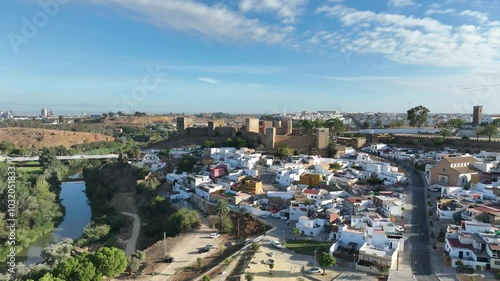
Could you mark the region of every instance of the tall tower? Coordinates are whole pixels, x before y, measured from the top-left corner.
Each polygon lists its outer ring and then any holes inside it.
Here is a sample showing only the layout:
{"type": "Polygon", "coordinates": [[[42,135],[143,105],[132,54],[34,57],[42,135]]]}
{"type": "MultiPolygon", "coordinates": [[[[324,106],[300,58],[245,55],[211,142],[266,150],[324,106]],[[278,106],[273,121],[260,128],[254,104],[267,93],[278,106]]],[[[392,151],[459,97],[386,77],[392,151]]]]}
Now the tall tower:
{"type": "Polygon", "coordinates": [[[319,149],[324,149],[328,147],[330,139],[329,134],[329,129],[327,128],[318,128],[316,132],[316,148],[319,149]]]}
{"type": "Polygon", "coordinates": [[[48,117],[48,111],[43,107],[42,106],[41,113],[41,117],[46,118],[48,117]]]}
{"type": "Polygon", "coordinates": [[[250,132],[259,133],[259,119],[255,118],[246,118],[244,121],[244,126],[245,126],[247,131],[250,132]]]}
{"type": "Polygon", "coordinates": [[[473,109],[473,124],[476,125],[480,125],[483,119],[483,107],[481,106],[474,106],[473,109]]]}
{"type": "Polygon", "coordinates": [[[186,129],[193,126],[193,123],[191,119],[182,117],[178,117],[176,121],[177,121],[177,134],[180,135],[184,135],[186,129]]]}

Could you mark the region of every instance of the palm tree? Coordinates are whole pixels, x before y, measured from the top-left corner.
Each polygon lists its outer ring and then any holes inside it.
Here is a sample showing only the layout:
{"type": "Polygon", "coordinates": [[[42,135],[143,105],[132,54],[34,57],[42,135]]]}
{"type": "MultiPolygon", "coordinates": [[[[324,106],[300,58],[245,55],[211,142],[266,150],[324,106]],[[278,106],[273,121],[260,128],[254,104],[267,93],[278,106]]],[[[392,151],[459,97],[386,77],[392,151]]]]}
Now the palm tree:
{"type": "Polygon", "coordinates": [[[292,230],[293,235],[295,236],[295,240],[297,240],[297,236],[300,234],[300,229],[299,229],[296,227],[295,226],[292,230]]]}
{"type": "Polygon", "coordinates": [[[217,213],[220,217],[221,221],[221,234],[223,234],[223,220],[226,215],[229,214],[230,211],[229,204],[227,201],[223,200],[219,200],[216,207],[217,213]]]}

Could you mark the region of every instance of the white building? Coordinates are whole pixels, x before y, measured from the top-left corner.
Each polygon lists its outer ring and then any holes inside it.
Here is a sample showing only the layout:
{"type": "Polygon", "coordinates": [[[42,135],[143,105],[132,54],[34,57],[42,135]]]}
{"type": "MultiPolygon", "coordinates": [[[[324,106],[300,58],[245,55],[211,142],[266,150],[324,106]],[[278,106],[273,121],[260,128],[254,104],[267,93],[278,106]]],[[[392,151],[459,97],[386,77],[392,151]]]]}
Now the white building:
{"type": "Polygon", "coordinates": [[[312,218],[305,216],[300,216],[296,225],[296,226],[300,231],[301,234],[313,237],[315,237],[319,235],[323,232],[325,231],[325,226],[329,224],[326,220],[318,218],[312,218]]]}
{"type": "Polygon", "coordinates": [[[222,185],[214,184],[204,184],[206,185],[197,186],[195,189],[195,193],[200,197],[208,201],[210,201],[210,194],[223,189],[223,187],[222,185]]]}

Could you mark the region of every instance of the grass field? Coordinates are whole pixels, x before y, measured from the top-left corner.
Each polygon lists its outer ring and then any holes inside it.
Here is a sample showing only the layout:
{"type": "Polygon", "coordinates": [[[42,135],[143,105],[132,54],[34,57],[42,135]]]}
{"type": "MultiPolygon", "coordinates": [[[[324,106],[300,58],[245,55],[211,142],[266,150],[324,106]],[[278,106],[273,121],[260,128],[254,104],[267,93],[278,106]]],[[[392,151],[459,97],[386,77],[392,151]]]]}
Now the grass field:
{"type": "Polygon", "coordinates": [[[43,172],[41,167],[39,161],[29,161],[31,162],[26,162],[17,164],[16,167],[17,170],[20,171],[27,173],[37,174],[41,174],[43,172]]]}
{"type": "Polygon", "coordinates": [[[330,241],[299,240],[287,240],[286,243],[286,248],[287,248],[299,254],[301,254],[313,256],[315,250],[318,252],[324,251],[329,252],[329,248],[332,246],[332,242],[330,241]]]}

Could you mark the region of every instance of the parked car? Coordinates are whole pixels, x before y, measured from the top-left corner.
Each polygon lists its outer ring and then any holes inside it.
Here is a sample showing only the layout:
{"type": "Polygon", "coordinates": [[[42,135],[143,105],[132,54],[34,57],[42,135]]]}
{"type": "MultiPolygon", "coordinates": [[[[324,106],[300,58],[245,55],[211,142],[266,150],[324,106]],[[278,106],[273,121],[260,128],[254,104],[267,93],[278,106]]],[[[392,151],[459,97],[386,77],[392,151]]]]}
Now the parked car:
{"type": "Polygon", "coordinates": [[[204,253],[205,253],[210,251],[211,250],[205,247],[202,248],[198,249],[198,253],[201,253],[199,254],[204,253]]]}
{"type": "Polygon", "coordinates": [[[265,215],[263,214],[259,216],[262,218],[265,219],[269,218],[268,217],[268,215],[265,215]]]}
{"type": "Polygon", "coordinates": [[[199,254],[209,252],[210,250],[215,248],[215,246],[210,244],[206,245],[205,247],[201,248],[198,249],[198,253],[201,253],[199,254]]]}
{"type": "Polygon", "coordinates": [[[306,272],[309,274],[322,274],[322,272],[321,268],[317,267],[314,267],[310,269],[306,272]]]}
{"type": "Polygon", "coordinates": [[[220,236],[220,234],[216,233],[211,233],[210,236],[210,238],[219,238],[220,236]]]}
{"type": "Polygon", "coordinates": [[[457,268],[457,272],[459,273],[468,274],[474,274],[475,272],[474,268],[473,267],[469,265],[468,265],[463,266],[465,267],[457,268]]]}
{"type": "Polygon", "coordinates": [[[396,230],[400,232],[404,232],[404,228],[401,226],[400,225],[396,225],[395,228],[396,230]]]}
{"type": "Polygon", "coordinates": [[[285,223],[287,224],[291,224],[297,222],[294,220],[286,220],[285,223]]]}
{"type": "Polygon", "coordinates": [[[275,248],[282,249],[283,247],[279,241],[275,240],[271,242],[273,243],[272,244],[275,248]]]}
{"type": "Polygon", "coordinates": [[[433,185],[429,187],[428,190],[430,191],[437,192],[441,191],[441,187],[439,186],[433,185]]]}

